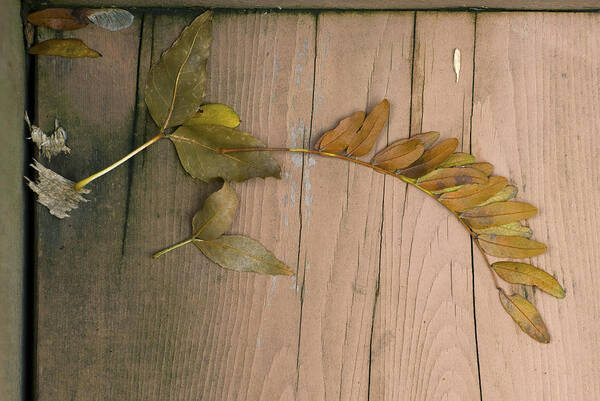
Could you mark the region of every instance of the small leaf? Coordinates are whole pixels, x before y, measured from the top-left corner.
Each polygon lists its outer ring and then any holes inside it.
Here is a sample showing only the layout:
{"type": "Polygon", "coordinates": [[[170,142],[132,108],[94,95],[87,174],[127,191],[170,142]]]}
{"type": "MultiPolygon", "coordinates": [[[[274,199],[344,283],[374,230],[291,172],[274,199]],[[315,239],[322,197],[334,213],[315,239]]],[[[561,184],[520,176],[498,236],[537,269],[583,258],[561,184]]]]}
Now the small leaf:
{"type": "Polygon", "coordinates": [[[437,190],[454,187],[458,185],[484,183],[488,181],[487,177],[479,170],[466,167],[454,167],[452,168],[439,168],[421,177],[417,180],[417,184],[422,188],[428,190],[437,190]]]}
{"type": "Polygon", "coordinates": [[[461,218],[470,226],[475,229],[502,225],[516,221],[523,220],[533,216],[537,213],[537,208],[530,204],[523,202],[510,201],[508,202],[499,202],[470,209],[462,213],[461,218]]]}
{"type": "Polygon", "coordinates": [[[410,178],[417,178],[426,174],[432,171],[448,158],[455,150],[458,145],[458,140],[455,138],[450,138],[441,142],[430,149],[424,152],[420,159],[412,166],[398,171],[398,173],[410,178]]]}
{"type": "Polygon", "coordinates": [[[524,226],[519,222],[514,222],[499,226],[495,226],[481,229],[474,229],[475,232],[479,234],[491,234],[509,236],[520,236],[526,238],[530,238],[533,233],[530,227],[524,226]]]}
{"type": "MultiPolygon", "coordinates": [[[[468,153],[457,152],[452,154],[441,164],[440,164],[439,168],[445,168],[463,166],[473,164],[475,161],[475,157],[468,153]]],[[[489,174],[485,175],[488,176],[489,174]]]]}
{"type": "Polygon", "coordinates": [[[198,110],[204,98],[207,74],[206,67],[209,55],[211,39],[212,11],[207,11],[195,19],[181,34],[171,47],[163,53],[158,63],[152,66],[148,74],[145,92],[145,100],[151,115],[156,124],[162,129],[180,125],[190,119],[198,110]]]}
{"type": "Polygon", "coordinates": [[[491,197],[485,201],[478,206],[484,206],[492,203],[501,202],[507,201],[514,198],[517,193],[517,187],[510,185],[508,185],[491,197]]]}
{"type": "Polygon", "coordinates": [[[192,117],[195,122],[202,124],[222,125],[231,128],[236,128],[240,123],[239,115],[229,106],[222,104],[206,104],[201,106],[198,112],[192,117]]]}
{"type": "Polygon", "coordinates": [[[101,54],[94,50],[89,48],[84,42],[79,39],[69,38],[71,39],[50,39],[35,45],[28,50],[28,53],[36,55],[43,55],[58,56],[72,58],[96,58],[101,56],[101,54]]]}
{"type": "Polygon", "coordinates": [[[194,237],[199,239],[208,240],[212,240],[218,238],[230,228],[234,218],[238,205],[238,198],[235,191],[228,182],[225,181],[221,189],[215,192],[208,197],[200,210],[195,215],[192,222],[194,237]]]}
{"type": "Polygon", "coordinates": [[[80,29],[84,27],[88,24],[87,20],[78,16],[76,12],[72,9],[62,8],[50,8],[31,13],[27,17],[27,21],[34,25],[49,27],[49,28],[63,31],[80,29]]]}
{"type": "Polygon", "coordinates": [[[360,157],[368,153],[374,145],[379,134],[388,120],[389,112],[389,103],[387,99],[385,99],[374,107],[365,119],[360,129],[348,146],[347,153],[350,156],[360,157]]]}
{"type": "Polygon", "coordinates": [[[194,244],[210,259],[224,268],[241,272],[252,272],[271,275],[292,275],[293,271],[280,261],[269,251],[262,246],[258,241],[244,236],[236,235],[226,235],[214,240],[194,240],[194,244]]]}
{"type": "Polygon", "coordinates": [[[510,283],[528,285],[537,287],[541,290],[550,294],[558,298],[565,298],[565,291],[555,278],[546,272],[532,265],[518,262],[500,261],[492,264],[493,270],[504,280],[510,283]]]}
{"type": "Polygon", "coordinates": [[[427,150],[431,148],[435,142],[439,139],[440,135],[440,133],[435,131],[430,131],[423,133],[414,135],[409,139],[420,139],[423,144],[424,149],[427,150]]]}
{"type": "Polygon", "coordinates": [[[221,178],[227,181],[243,181],[255,177],[273,177],[280,178],[280,168],[276,160],[267,152],[254,151],[218,154],[220,148],[265,147],[262,143],[250,134],[234,129],[223,126],[198,123],[194,118],[181,127],[168,137],[174,144],[183,167],[191,176],[206,182],[216,178],[221,178]]]}
{"type": "Polygon", "coordinates": [[[470,165],[470,167],[479,169],[483,172],[488,176],[492,175],[493,170],[493,166],[491,163],[485,162],[478,162],[470,165]]]}
{"type": "Polygon", "coordinates": [[[499,293],[501,303],[506,311],[525,333],[537,341],[543,343],[550,343],[550,337],[547,329],[538,311],[531,303],[521,296],[517,294],[514,294],[508,297],[502,290],[499,293]]]}
{"type": "Polygon", "coordinates": [[[412,138],[396,141],[375,155],[373,159],[373,164],[384,169],[391,171],[401,169],[409,166],[417,160],[423,154],[424,150],[423,143],[418,139],[412,138]]]}
{"type": "Polygon", "coordinates": [[[451,192],[454,192],[466,186],[464,185],[460,185],[452,187],[451,187],[438,190],[434,190],[430,191],[432,194],[439,195],[451,192]]]}
{"type": "Polygon", "coordinates": [[[316,150],[332,153],[340,153],[345,150],[362,124],[365,118],[365,112],[359,111],[341,120],[335,128],[322,134],[315,146],[316,150]]]}
{"type": "Polygon", "coordinates": [[[512,236],[504,236],[489,234],[483,234],[478,236],[477,240],[486,254],[497,257],[520,259],[536,256],[542,254],[546,251],[546,246],[539,242],[527,238],[512,236]]]}
{"type": "Polygon", "coordinates": [[[499,176],[491,176],[487,183],[479,185],[480,184],[467,185],[454,192],[443,194],[440,198],[440,202],[452,210],[459,212],[462,212],[478,205],[495,194],[507,185],[507,179],[499,176]]]}
{"type": "Polygon", "coordinates": [[[112,31],[118,31],[127,28],[133,23],[134,17],[131,13],[125,10],[116,8],[93,9],[85,8],[77,10],[78,13],[94,24],[104,29],[112,31]]]}

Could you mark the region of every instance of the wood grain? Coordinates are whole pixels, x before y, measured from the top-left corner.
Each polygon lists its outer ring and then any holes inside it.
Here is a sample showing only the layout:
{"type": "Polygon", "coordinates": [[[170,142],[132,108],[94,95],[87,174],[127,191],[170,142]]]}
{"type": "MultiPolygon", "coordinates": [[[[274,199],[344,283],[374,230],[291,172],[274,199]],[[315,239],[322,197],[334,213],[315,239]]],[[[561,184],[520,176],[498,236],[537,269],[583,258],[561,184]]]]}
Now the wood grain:
{"type": "MultiPolygon", "coordinates": [[[[371,400],[419,400],[446,399],[479,400],[477,354],[473,323],[471,252],[468,236],[461,225],[444,209],[421,193],[392,178],[386,178],[380,278],[373,333],[371,364],[371,400]]],[[[425,131],[439,130],[442,138],[457,137],[461,142],[463,152],[469,150],[474,30],[474,15],[469,13],[418,13],[416,15],[412,88],[412,115],[410,128],[405,117],[403,126],[390,130],[390,141],[407,136],[409,128],[412,135],[425,131]],[[459,48],[462,54],[461,79],[456,83],[452,64],[454,48],[459,48]]],[[[402,116],[410,115],[410,110],[403,110],[402,116]]]]}
{"type": "Polygon", "coordinates": [[[530,261],[553,274],[566,288],[566,299],[558,300],[546,294],[514,286],[515,291],[527,297],[539,309],[551,335],[551,343],[545,346],[534,342],[520,331],[503,311],[481,257],[475,255],[477,324],[483,396],[484,400],[527,399],[558,400],[600,399],[600,356],[598,352],[600,307],[598,266],[598,182],[600,141],[596,133],[600,127],[598,82],[600,18],[597,14],[504,13],[479,15],[477,20],[476,61],[473,125],[473,151],[494,163],[498,173],[511,178],[519,188],[518,197],[539,207],[539,215],[529,221],[535,238],[548,244],[548,253],[530,261]]]}

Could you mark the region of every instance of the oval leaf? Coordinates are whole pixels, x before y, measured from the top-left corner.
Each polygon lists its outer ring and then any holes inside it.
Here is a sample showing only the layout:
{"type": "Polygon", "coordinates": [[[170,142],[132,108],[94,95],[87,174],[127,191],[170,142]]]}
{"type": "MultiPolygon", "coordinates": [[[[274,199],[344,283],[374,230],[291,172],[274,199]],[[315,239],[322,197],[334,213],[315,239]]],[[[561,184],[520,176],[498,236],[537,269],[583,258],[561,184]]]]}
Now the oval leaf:
{"type": "Polygon", "coordinates": [[[359,111],[340,121],[338,125],[333,129],[322,134],[318,141],[315,145],[315,149],[331,153],[339,153],[345,150],[362,124],[365,118],[365,112],[359,111]]]}
{"type": "Polygon", "coordinates": [[[419,139],[422,143],[425,150],[427,150],[431,148],[435,142],[439,139],[440,135],[440,133],[435,131],[431,131],[419,134],[418,134],[411,136],[411,139],[419,139]]]}
{"type": "Polygon", "coordinates": [[[348,146],[347,154],[358,157],[365,155],[371,150],[378,136],[388,119],[389,113],[389,103],[387,99],[385,99],[374,107],[365,119],[360,129],[348,146]]]}
{"type": "Polygon", "coordinates": [[[493,170],[493,166],[491,163],[485,162],[478,162],[470,165],[470,167],[479,169],[481,171],[488,176],[492,175],[493,170]]]}
{"type": "Polygon", "coordinates": [[[43,26],[48,27],[52,29],[64,31],[81,29],[87,25],[88,21],[83,18],[81,18],[75,13],[73,9],[61,8],[50,8],[31,13],[27,17],[27,21],[34,25],[43,26]]]}
{"type": "MultiPolygon", "coordinates": [[[[463,166],[473,164],[475,161],[475,157],[468,153],[457,152],[452,154],[441,164],[440,164],[439,168],[445,168],[463,166]]],[[[486,176],[490,176],[487,173],[486,176]]]]}
{"type": "Polygon", "coordinates": [[[502,290],[499,293],[501,303],[506,311],[525,333],[537,341],[543,343],[550,343],[550,337],[547,329],[539,313],[535,307],[523,297],[517,294],[514,294],[508,297],[502,290]]]}
{"type": "Polygon", "coordinates": [[[220,125],[232,128],[239,126],[240,122],[239,116],[237,114],[231,107],[223,104],[206,104],[201,106],[199,110],[193,118],[194,122],[202,124],[207,124],[220,125]]]}
{"type": "Polygon", "coordinates": [[[200,211],[197,212],[193,218],[192,225],[195,238],[206,240],[211,240],[219,237],[231,227],[238,205],[238,198],[234,189],[225,181],[221,189],[215,192],[208,197],[204,203],[200,211]]]}
{"type": "Polygon", "coordinates": [[[521,259],[536,256],[544,253],[547,248],[543,243],[522,237],[510,236],[505,236],[489,234],[481,234],[483,235],[478,235],[477,240],[481,246],[485,253],[495,257],[521,259]]]}
{"type": "Polygon", "coordinates": [[[475,229],[502,225],[516,221],[523,220],[533,216],[537,213],[537,208],[530,204],[523,202],[509,201],[507,202],[499,202],[473,208],[462,213],[461,218],[470,226],[475,229]]]}
{"type": "Polygon", "coordinates": [[[169,49],[163,53],[158,63],[151,67],[148,76],[145,92],[145,100],[152,118],[161,129],[181,125],[193,116],[198,110],[205,94],[206,78],[206,66],[209,54],[211,39],[211,33],[212,11],[207,11],[195,19],[182,33],[169,49]]]}
{"type": "Polygon", "coordinates": [[[455,167],[451,168],[439,168],[421,177],[417,180],[417,184],[422,188],[430,191],[439,190],[446,188],[450,188],[466,184],[478,184],[487,182],[487,177],[479,170],[466,167],[455,167]]]}
{"type": "Polygon", "coordinates": [[[517,192],[517,187],[510,185],[508,185],[491,197],[485,201],[478,206],[484,206],[492,203],[499,202],[503,202],[512,199],[516,196],[517,192]]]}
{"type": "Polygon", "coordinates": [[[79,39],[72,38],[68,39],[50,39],[35,45],[28,50],[28,53],[36,55],[43,55],[58,56],[72,58],[96,58],[101,56],[101,54],[94,50],[89,48],[84,42],[79,39]]]}
{"type": "Polygon", "coordinates": [[[475,232],[479,234],[491,234],[509,236],[520,236],[526,238],[530,238],[533,233],[530,227],[524,226],[519,222],[514,222],[499,226],[495,226],[481,229],[474,229],[475,232]]]}
{"type": "Polygon", "coordinates": [[[412,166],[398,171],[398,173],[410,178],[418,178],[432,171],[448,158],[455,150],[458,145],[458,140],[455,138],[450,138],[441,142],[430,149],[424,152],[420,159],[412,166]]]}
{"type": "Polygon", "coordinates": [[[541,290],[550,294],[558,298],[565,298],[565,291],[555,278],[546,272],[532,265],[524,263],[507,261],[501,261],[491,264],[494,271],[504,280],[510,283],[528,285],[537,287],[541,290]]]}
{"type": "Polygon", "coordinates": [[[127,28],[133,23],[134,17],[131,13],[125,10],[116,8],[92,9],[86,8],[78,10],[79,13],[92,23],[104,29],[112,31],[118,31],[127,28]]]}
{"type": "Polygon", "coordinates": [[[506,186],[507,182],[506,178],[498,176],[494,176],[489,179],[487,183],[480,185],[467,185],[454,192],[443,194],[440,198],[440,202],[452,210],[459,212],[462,212],[476,206],[484,200],[492,196],[506,186]]]}
{"type": "Polygon", "coordinates": [[[396,141],[375,155],[373,160],[373,164],[384,169],[391,171],[401,169],[407,167],[416,161],[424,153],[424,147],[420,139],[412,138],[396,141]]]}
{"type": "Polygon", "coordinates": [[[258,147],[265,147],[260,141],[251,135],[238,130],[222,126],[202,124],[192,119],[186,124],[180,127],[168,137],[175,145],[180,160],[185,170],[193,177],[206,182],[216,178],[221,178],[227,181],[242,181],[255,177],[273,177],[280,178],[280,167],[268,152],[253,151],[222,154],[217,153],[220,148],[258,147]]]}
{"type": "Polygon", "coordinates": [[[194,240],[194,244],[210,259],[224,268],[241,272],[253,272],[261,274],[276,275],[292,275],[293,271],[280,261],[269,251],[262,246],[258,241],[244,236],[236,235],[227,235],[214,240],[194,240]]]}

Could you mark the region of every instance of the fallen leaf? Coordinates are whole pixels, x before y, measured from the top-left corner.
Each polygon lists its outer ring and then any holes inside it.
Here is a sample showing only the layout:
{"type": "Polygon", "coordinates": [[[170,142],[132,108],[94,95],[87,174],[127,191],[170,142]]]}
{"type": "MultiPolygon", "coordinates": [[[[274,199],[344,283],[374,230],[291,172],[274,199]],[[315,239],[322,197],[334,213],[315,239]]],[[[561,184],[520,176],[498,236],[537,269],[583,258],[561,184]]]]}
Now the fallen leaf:
{"type": "Polygon", "coordinates": [[[208,240],[212,240],[218,238],[230,228],[234,218],[238,205],[238,198],[236,193],[229,183],[225,181],[221,189],[213,193],[207,198],[202,207],[195,215],[192,222],[194,237],[199,239],[208,240]]]}
{"type": "Polygon", "coordinates": [[[240,272],[253,272],[261,274],[276,275],[292,275],[293,271],[280,261],[269,251],[262,246],[258,241],[244,236],[236,235],[226,235],[214,240],[193,240],[194,244],[210,259],[222,267],[240,272]]]}
{"type": "Polygon", "coordinates": [[[345,150],[362,124],[365,118],[365,112],[359,111],[340,121],[338,125],[333,129],[322,134],[315,146],[316,150],[332,153],[340,153],[345,150]]]}
{"type": "Polygon", "coordinates": [[[479,169],[483,172],[488,176],[492,175],[493,170],[493,166],[491,163],[485,162],[478,162],[470,165],[470,167],[479,169]]]}
{"type": "Polygon", "coordinates": [[[467,185],[454,192],[443,194],[440,198],[440,202],[452,210],[458,212],[462,212],[478,205],[483,201],[492,196],[506,186],[507,182],[506,178],[498,176],[491,176],[487,183],[479,185],[480,184],[467,185]]]}
{"type": "Polygon", "coordinates": [[[480,206],[467,210],[461,214],[461,218],[470,226],[475,229],[483,228],[502,225],[516,221],[527,219],[537,214],[537,208],[530,204],[524,202],[508,201],[506,202],[497,202],[484,206],[480,206]]]}
{"type": "MultiPolygon", "coordinates": [[[[445,168],[462,166],[469,165],[473,164],[475,161],[475,157],[469,153],[457,152],[450,155],[443,163],[439,165],[439,168],[445,168]]],[[[486,176],[490,176],[487,173],[486,176]]]]}
{"type": "Polygon", "coordinates": [[[431,148],[435,142],[439,139],[440,135],[440,133],[435,131],[431,131],[423,133],[422,133],[411,136],[411,139],[419,139],[423,144],[424,149],[427,150],[431,148]]]}
{"type": "Polygon", "coordinates": [[[426,174],[438,167],[443,162],[453,153],[458,145],[458,140],[455,138],[449,138],[439,143],[423,153],[420,159],[413,165],[407,168],[398,171],[398,173],[410,178],[417,178],[426,174]]]}
{"type": "Polygon", "coordinates": [[[501,303],[506,311],[525,333],[537,341],[543,343],[550,343],[550,336],[546,327],[538,311],[531,303],[521,296],[517,294],[514,294],[508,297],[502,290],[499,293],[501,303]]]}
{"type": "Polygon", "coordinates": [[[50,39],[37,44],[32,47],[28,50],[28,54],[41,55],[58,56],[72,58],[94,58],[101,57],[101,54],[94,50],[89,48],[81,39],[70,38],[68,39],[50,39]]]}
{"type": "Polygon", "coordinates": [[[347,150],[347,154],[350,156],[360,157],[368,153],[372,148],[379,134],[388,120],[389,112],[389,103],[387,99],[384,99],[383,101],[376,105],[366,117],[361,127],[358,132],[353,138],[349,144],[347,150]]]}
{"type": "Polygon", "coordinates": [[[231,107],[223,104],[206,104],[201,106],[198,112],[192,117],[194,121],[203,124],[207,124],[220,125],[232,128],[239,126],[240,122],[239,116],[237,114],[231,107]]]}
{"type": "Polygon", "coordinates": [[[75,13],[73,9],[61,8],[50,8],[30,13],[27,17],[27,21],[34,25],[43,26],[53,29],[63,31],[80,29],[86,26],[89,22],[84,18],[82,18],[75,13]]]}
{"type": "Polygon", "coordinates": [[[450,187],[438,190],[434,190],[430,191],[432,194],[439,195],[451,192],[454,192],[466,186],[464,185],[457,185],[459,186],[450,187]]]}
{"type": "Polygon", "coordinates": [[[255,177],[273,177],[280,178],[280,168],[276,160],[267,152],[256,151],[219,154],[218,150],[222,148],[265,147],[262,143],[250,134],[234,129],[223,126],[198,123],[195,118],[177,129],[169,138],[174,144],[183,167],[191,176],[206,182],[216,178],[221,178],[227,181],[243,181],[255,177]]]}
{"type": "Polygon", "coordinates": [[[133,23],[134,17],[131,13],[126,10],[115,8],[107,8],[97,9],[84,8],[76,10],[76,12],[94,24],[104,29],[112,31],[118,31],[127,28],[133,23]]]}
{"type": "Polygon", "coordinates": [[[491,197],[485,201],[478,206],[484,206],[492,203],[501,202],[507,201],[514,198],[517,193],[517,187],[510,185],[508,185],[491,197]]]}
{"type": "Polygon", "coordinates": [[[373,164],[387,170],[392,171],[404,168],[409,166],[417,160],[424,153],[424,148],[420,139],[413,138],[399,140],[393,143],[375,155],[373,159],[373,164]]]}
{"type": "Polygon", "coordinates": [[[461,65],[461,55],[460,51],[458,48],[454,49],[453,63],[453,67],[456,75],[456,84],[457,82],[458,84],[461,65]]]}
{"type": "Polygon", "coordinates": [[[148,74],[145,92],[145,100],[152,118],[162,131],[166,128],[181,125],[195,115],[204,99],[207,73],[206,68],[211,42],[212,11],[208,11],[197,17],[188,27],[186,27],[173,45],[163,53],[158,63],[152,66],[148,74]]]}
{"type": "Polygon", "coordinates": [[[422,188],[430,191],[453,187],[466,184],[479,184],[487,182],[487,177],[479,170],[466,167],[453,167],[449,168],[439,168],[421,177],[417,180],[417,184],[422,188]]]}
{"type": "Polygon", "coordinates": [[[478,235],[477,240],[481,246],[485,253],[495,257],[521,259],[536,256],[542,254],[546,251],[546,246],[539,242],[526,238],[515,236],[505,236],[489,234],[481,234],[483,235],[478,235]]]}
{"type": "Polygon", "coordinates": [[[550,294],[558,298],[564,298],[566,294],[563,288],[553,276],[542,270],[532,265],[524,263],[507,261],[492,262],[492,269],[504,280],[510,283],[528,285],[537,287],[541,290],[550,294]]]}
{"type": "Polygon", "coordinates": [[[475,232],[479,234],[491,234],[509,236],[520,236],[526,238],[530,238],[533,234],[532,229],[528,227],[523,225],[519,222],[513,222],[504,225],[498,226],[489,227],[480,229],[474,229],[475,232]]]}

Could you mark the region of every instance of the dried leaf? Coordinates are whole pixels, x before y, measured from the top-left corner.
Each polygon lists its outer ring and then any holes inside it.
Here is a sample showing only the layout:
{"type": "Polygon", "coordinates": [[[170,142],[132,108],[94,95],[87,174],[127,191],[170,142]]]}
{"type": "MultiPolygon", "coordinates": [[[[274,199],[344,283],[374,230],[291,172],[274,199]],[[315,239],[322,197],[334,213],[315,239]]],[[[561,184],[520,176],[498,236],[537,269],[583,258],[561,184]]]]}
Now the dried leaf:
{"type": "MultiPolygon", "coordinates": [[[[475,157],[469,153],[457,152],[452,154],[441,164],[440,164],[439,168],[445,168],[462,166],[469,165],[473,164],[475,161],[475,157]]],[[[490,176],[487,173],[486,176],[490,176]]]]}
{"type": "Polygon", "coordinates": [[[539,255],[546,251],[546,246],[539,242],[526,238],[514,236],[503,236],[497,235],[483,234],[478,236],[478,240],[484,252],[492,256],[506,258],[522,259],[539,255]]]}
{"type": "Polygon", "coordinates": [[[125,10],[116,8],[90,9],[88,8],[77,9],[76,12],[94,24],[104,29],[112,31],[118,31],[127,28],[133,23],[134,17],[131,13],[125,10]]]}
{"type": "Polygon", "coordinates": [[[231,107],[223,104],[206,104],[201,106],[198,112],[193,117],[194,121],[203,124],[207,124],[220,125],[232,128],[239,126],[240,122],[239,116],[237,114],[231,107]]]}
{"type": "Polygon", "coordinates": [[[475,229],[483,228],[502,225],[516,221],[523,220],[533,216],[537,213],[537,208],[530,204],[523,202],[510,201],[508,202],[499,202],[473,208],[462,213],[461,218],[470,226],[475,229]]]}
{"type": "Polygon", "coordinates": [[[434,190],[430,191],[432,194],[439,195],[451,192],[454,192],[466,186],[464,185],[457,185],[459,186],[450,187],[438,190],[434,190]]]}
{"type": "Polygon", "coordinates": [[[450,138],[441,142],[430,149],[424,152],[420,159],[412,166],[398,171],[398,173],[410,178],[417,178],[426,174],[432,171],[448,158],[455,150],[458,145],[458,140],[455,138],[450,138]]]}
{"type": "Polygon", "coordinates": [[[70,38],[68,39],[50,39],[37,44],[32,47],[28,50],[28,54],[58,56],[72,58],[94,58],[101,57],[101,54],[94,50],[89,48],[81,39],[70,38]]]}
{"type": "Polygon", "coordinates": [[[431,131],[419,134],[418,134],[411,136],[411,139],[420,139],[423,144],[424,149],[427,150],[431,148],[435,142],[439,139],[440,135],[440,133],[435,131],[431,131]]]}
{"type": "Polygon", "coordinates": [[[392,171],[404,168],[409,166],[417,160],[424,153],[424,148],[421,140],[414,138],[410,138],[397,141],[393,143],[375,155],[373,160],[373,164],[384,169],[392,171]]]}
{"type": "Polygon", "coordinates": [[[507,179],[499,176],[491,176],[487,183],[479,185],[480,184],[466,185],[456,191],[444,194],[440,198],[440,202],[452,210],[458,212],[462,212],[474,207],[495,194],[507,185],[507,179]]]}
{"type": "Polygon", "coordinates": [[[493,270],[504,280],[510,283],[528,285],[537,287],[541,290],[550,294],[558,298],[564,298],[566,294],[563,288],[553,276],[542,270],[532,265],[524,263],[507,261],[500,261],[492,264],[493,270]]]}
{"type": "Polygon", "coordinates": [[[506,311],[525,333],[537,341],[543,343],[550,343],[550,336],[546,327],[538,311],[531,303],[521,296],[517,294],[514,294],[508,297],[502,290],[499,293],[501,303],[506,311]]]}
{"type": "Polygon", "coordinates": [[[161,130],[182,124],[196,114],[204,98],[207,74],[206,67],[209,54],[211,39],[212,11],[207,11],[195,19],[181,34],[171,47],[163,53],[158,63],[151,67],[148,76],[145,92],[145,100],[152,118],[161,130]]]}
{"type": "Polygon", "coordinates": [[[175,144],[179,158],[185,170],[193,177],[206,182],[216,178],[221,178],[227,181],[242,181],[255,177],[273,177],[280,178],[280,168],[276,160],[267,152],[255,151],[218,154],[219,149],[224,148],[257,147],[265,147],[262,143],[250,134],[234,129],[223,126],[198,123],[195,118],[186,123],[168,137],[175,144]]]}
{"type": "Polygon", "coordinates": [[[269,251],[262,246],[258,241],[244,236],[236,235],[226,235],[214,240],[193,240],[194,244],[210,259],[224,268],[241,272],[252,272],[271,275],[292,275],[293,271],[280,261],[269,251]]]}
{"type": "Polygon", "coordinates": [[[332,153],[340,153],[345,150],[362,124],[365,118],[365,112],[359,111],[341,120],[335,128],[322,134],[315,146],[316,150],[332,153]]]}
{"type": "Polygon", "coordinates": [[[492,203],[501,202],[507,201],[514,198],[517,193],[517,187],[510,185],[508,185],[491,197],[485,201],[478,206],[484,206],[492,203]]]}
{"type": "Polygon", "coordinates": [[[348,146],[347,153],[349,155],[359,157],[368,153],[372,148],[379,134],[388,120],[389,112],[389,103],[387,99],[385,99],[374,107],[366,117],[360,129],[348,146]]]}
{"type": "Polygon", "coordinates": [[[421,177],[417,180],[417,184],[422,188],[428,190],[438,190],[466,184],[479,184],[487,182],[487,177],[479,170],[466,167],[455,167],[451,168],[439,168],[421,177]]]}
{"type": "Polygon", "coordinates": [[[526,238],[530,238],[533,233],[530,227],[524,226],[519,222],[514,222],[499,226],[488,227],[481,229],[474,229],[475,232],[479,234],[491,234],[509,236],[520,236],[526,238]]]}
{"type": "Polygon", "coordinates": [[[492,175],[493,170],[493,166],[491,163],[485,162],[478,162],[470,165],[470,167],[479,169],[483,172],[488,176],[492,175]]]}
{"type": "Polygon", "coordinates": [[[50,8],[31,13],[27,17],[28,22],[34,25],[49,27],[49,28],[63,31],[80,29],[86,26],[88,22],[85,18],[81,18],[73,9],[61,8],[50,8]]]}
{"type": "Polygon", "coordinates": [[[199,239],[208,240],[212,240],[218,238],[230,228],[234,218],[238,205],[238,198],[236,193],[229,183],[225,181],[221,189],[215,192],[208,197],[199,211],[195,215],[192,222],[194,237],[199,239]]]}

